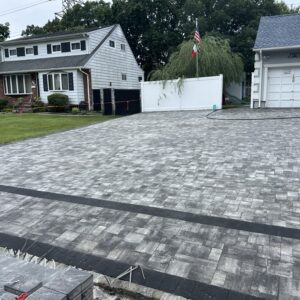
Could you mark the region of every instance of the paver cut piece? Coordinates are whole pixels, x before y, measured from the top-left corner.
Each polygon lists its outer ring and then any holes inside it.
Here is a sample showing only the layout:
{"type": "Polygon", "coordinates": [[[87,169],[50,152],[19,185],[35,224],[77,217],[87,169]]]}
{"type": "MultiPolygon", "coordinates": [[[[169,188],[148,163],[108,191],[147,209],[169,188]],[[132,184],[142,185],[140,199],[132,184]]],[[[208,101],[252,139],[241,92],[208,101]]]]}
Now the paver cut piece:
{"type": "Polygon", "coordinates": [[[42,299],[45,300],[69,300],[78,299],[93,300],[93,276],[87,272],[82,271],[75,269],[55,270],[11,257],[0,255],[0,299],[15,299],[15,295],[20,295],[23,293],[29,293],[30,295],[27,299],[32,300],[42,299]]]}
{"type": "Polygon", "coordinates": [[[4,285],[4,290],[8,292],[16,295],[20,295],[24,293],[28,294],[32,294],[33,293],[37,290],[42,287],[43,283],[38,280],[24,280],[20,279],[12,283],[4,285]]]}

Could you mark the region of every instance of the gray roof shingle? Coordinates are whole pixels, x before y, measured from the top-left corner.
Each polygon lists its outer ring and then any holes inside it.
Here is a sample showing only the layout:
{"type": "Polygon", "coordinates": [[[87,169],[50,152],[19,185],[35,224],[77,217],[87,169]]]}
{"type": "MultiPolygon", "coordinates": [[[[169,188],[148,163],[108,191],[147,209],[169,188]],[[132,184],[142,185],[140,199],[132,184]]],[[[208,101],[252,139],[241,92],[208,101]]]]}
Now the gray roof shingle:
{"type": "Polygon", "coordinates": [[[29,60],[9,61],[11,62],[0,63],[0,74],[4,74],[18,72],[29,72],[38,71],[51,70],[69,68],[74,68],[83,67],[88,59],[90,55],[85,55],[68,56],[52,58],[34,59],[29,60]]]}
{"type": "Polygon", "coordinates": [[[90,28],[73,31],[64,31],[52,33],[38,34],[19,38],[5,41],[0,43],[1,46],[10,46],[15,45],[26,44],[36,42],[43,42],[57,40],[62,40],[68,38],[78,38],[83,36],[93,31],[105,29],[106,29],[113,26],[112,24],[111,26],[101,27],[90,28]]]}
{"type": "Polygon", "coordinates": [[[254,49],[275,48],[279,47],[298,46],[300,47],[300,14],[292,14],[290,15],[266,16],[261,18],[257,35],[254,47],[254,49]]]}

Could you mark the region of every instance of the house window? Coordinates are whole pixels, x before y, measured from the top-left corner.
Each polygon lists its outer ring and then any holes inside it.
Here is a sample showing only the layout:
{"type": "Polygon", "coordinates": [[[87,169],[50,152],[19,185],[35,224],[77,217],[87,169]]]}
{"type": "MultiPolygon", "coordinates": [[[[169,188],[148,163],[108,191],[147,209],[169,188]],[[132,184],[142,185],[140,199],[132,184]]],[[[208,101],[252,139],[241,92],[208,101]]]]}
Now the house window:
{"type": "Polygon", "coordinates": [[[69,90],[68,74],[61,74],[61,82],[62,90],[69,90]]]}
{"type": "Polygon", "coordinates": [[[52,48],[53,52],[60,52],[61,50],[61,45],[53,45],[52,48]]]}
{"type": "Polygon", "coordinates": [[[54,78],[54,89],[57,90],[61,90],[61,74],[53,74],[54,78]]]}
{"type": "Polygon", "coordinates": [[[5,76],[5,94],[8,95],[19,95],[30,94],[32,93],[31,86],[31,76],[29,75],[8,75],[10,76],[5,76]]]}
{"type": "Polygon", "coordinates": [[[26,53],[27,55],[34,54],[34,49],[32,48],[26,48],[26,53]]]}
{"type": "Polygon", "coordinates": [[[126,74],[122,74],[122,80],[126,81],[127,79],[127,75],[126,74]]]}
{"type": "Polygon", "coordinates": [[[72,50],[80,50],[81,49],[79,41],[78,43],[72,43],[72,50]]]}
{"type": "Polygon", "coordinates": [[[121,44],[121,50],[124,51],[125,51],[126,47],[125,49],[125,44],[121,44]]]}
{"type": "Polygon", "coordinates": [[[9,51],[11,57],[12,56],[16,56],[17,54],[17,50],[16,49],[12,49],[9,51]]]}
{"type": "Polygon", "coordinates": [[[48,83],[47,82],[49,91],[62,91],[69,90],[69,83],[68,74],[66,73],[55,73],[51,74],[48,74],[47,78],[46,76],[48,83]]]}
{"type": "Polygon", "coordinates": [[[109,42],[109,46],[114,48],[115,46],[115,42],[111,40],[109,42]]]}
{"type": "Polygon", "coordinates": [[[138,79],[139,83],[140,82],[143,80],[142,76],[139,76],[138,79]]]}

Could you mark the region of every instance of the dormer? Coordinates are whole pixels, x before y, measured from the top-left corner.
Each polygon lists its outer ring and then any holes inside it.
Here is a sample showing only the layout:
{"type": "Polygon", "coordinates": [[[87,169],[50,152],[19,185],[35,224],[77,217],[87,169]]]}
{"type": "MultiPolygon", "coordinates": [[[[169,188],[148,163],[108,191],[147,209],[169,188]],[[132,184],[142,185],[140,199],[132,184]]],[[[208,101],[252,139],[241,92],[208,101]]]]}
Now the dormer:
{"type": "Polygon", "coordinates": [[[2,48],[0,61],[14,61],[57,57],[66,56],[70,56],[90,54],[112,28],[112,26],[100,28],[87,29],[75,32],[62,32],[49,34],[37,35],[7,41],[0,43],[0,47],[2,48]]]}

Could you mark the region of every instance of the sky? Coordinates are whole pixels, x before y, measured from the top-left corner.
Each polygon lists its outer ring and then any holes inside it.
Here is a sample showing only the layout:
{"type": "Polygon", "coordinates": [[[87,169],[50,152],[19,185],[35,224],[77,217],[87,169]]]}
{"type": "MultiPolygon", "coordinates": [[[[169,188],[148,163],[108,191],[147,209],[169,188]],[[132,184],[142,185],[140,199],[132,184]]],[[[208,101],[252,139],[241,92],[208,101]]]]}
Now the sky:
{"type": "MultiPolygon", "coordinates": [[[[0,23],[4,23],[9,22],[11,34],[10,38],[14,38],[19,37],[23,29],[25,29],[27,25],[31,25],[32,24],[41,26],[45,24],[49,19],[53,19],[56,12],[60,12],[62,9],[62,0],[0,0],[0,23]]],[[[292,4],[296,5],[300,5],[300,0],[285,0],[286,3],[290,5],[292,4]]]]}

